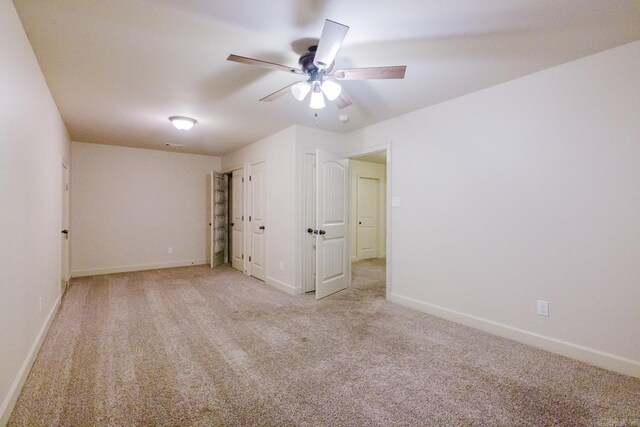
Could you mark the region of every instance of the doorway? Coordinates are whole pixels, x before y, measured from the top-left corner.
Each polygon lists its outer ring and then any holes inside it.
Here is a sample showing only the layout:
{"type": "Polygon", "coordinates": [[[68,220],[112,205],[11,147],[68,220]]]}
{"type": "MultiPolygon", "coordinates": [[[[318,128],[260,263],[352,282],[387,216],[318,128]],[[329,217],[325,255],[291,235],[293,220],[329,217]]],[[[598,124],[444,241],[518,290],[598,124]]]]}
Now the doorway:
{"type": "MultiPolygon", "coordinates": [[[[351,283],[352,275],[366,270],[374,273],[368,277],[375,278],[378,282],[378,287],[382,283],[382,294],[387,295],[388,279],[388,269],[386,257],[387,249],[387,188],[388,178],[387,157],[388,146],[373,152],[352,154],[348,157],[348,175],[347,222],[345,240],[348,253],[348,266],[333,272],[343,271],[349,276],[347,284],[351,283]],[[365,260],[369,262],[355,265],[351,263],[365,260]]],[[[315,292],[318,298],[318,267],[326,262],[321,258],[319,263],[319,244],[324,244],[327,240],[316,234],[324,230],[321,224],[326,222],[326,218],[319,218],[321,212],[326,212],[326,208],[317,204],[327,204],[326,193],[318,194],[319,175],[317,154],[306,152],[303,165],[303,186],[304,190],[303,215],[303,223],[304,229],[303,246],[302,286],[305,293],[315,292]]],[[[343,258],[334,251],[333,258],[343,258]]],[[[336,181],[338,175],[330,177],[330,181],[336,181]]],[[[357,281],[361,286],[362,276],[357,281]]]]}
{"type": "Polygon", "coordinates": [[[228,262],[229,255],[228,218],[228,201],[229,187],[227,175],[212,170],[210,176],[208,199],[209,222],[210,232],[207,242],[208,253],[207,256],[211,268],[221,265],[228,262]]]}
{"type": "Polygon", "coordinates": [[[266,192],[267,166],[266,161],[262,160],[251,163],[224,173],[211,172],[210,194],[208,201],[210,216],[210,234],[211,268],[229,262],[232,268],[264,281],[266,280],[266,237],[267,196],[266,192]],[[224,252],[224,259],[220,256],[224,252]]]}

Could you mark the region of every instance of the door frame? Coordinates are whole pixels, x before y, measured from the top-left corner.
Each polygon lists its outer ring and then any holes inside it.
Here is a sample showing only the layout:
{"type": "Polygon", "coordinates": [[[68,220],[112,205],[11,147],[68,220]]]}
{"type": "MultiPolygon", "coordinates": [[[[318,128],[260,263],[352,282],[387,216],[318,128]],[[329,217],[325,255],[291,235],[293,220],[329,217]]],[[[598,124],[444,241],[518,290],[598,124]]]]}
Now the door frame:
{"type": "MultiPolygon", "coordinates": [[[[391,204],[392,194],[391,190],[392,186],[391,164],[392,152],[392,144],[389,143],[360,149],[356,151],[346,153],[345,157],[349,159],[377,152],[386,151],[386,187],[385,204],[386,208],[385,231],[386,238],[385,241],[386,253],[385,257],[386,261],[386,276],[385,297],[388,301],[391,296],[393,288],[391,278],[392,269],[391,260],[392,251],[391,250],[392,235],[391,220],[392,215],[391,204]]],[[[354,207],[349,205],[349,214],[352,215],[354,207]]]]}

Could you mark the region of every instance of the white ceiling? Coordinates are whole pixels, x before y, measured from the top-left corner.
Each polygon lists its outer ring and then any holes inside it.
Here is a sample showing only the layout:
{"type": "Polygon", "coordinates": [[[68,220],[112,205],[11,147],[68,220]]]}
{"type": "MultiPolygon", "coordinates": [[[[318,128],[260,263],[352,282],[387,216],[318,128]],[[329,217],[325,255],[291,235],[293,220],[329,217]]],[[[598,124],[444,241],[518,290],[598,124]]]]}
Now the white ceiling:
{"type": "Polygon", "coordinates": [[[54,97],[73,140],[78,141],[221,155],[294,124],[313,127],[317,123],[307,102],[299,103],[290,94],[269,104],[257,100],[299,79],[294,75],[225,61],[230,53],[296,66],[300,50],[320,35],[325,17],[351,26],[336,62],[336,68],[396,65],[408,65],[405,80],[347,81],[342,86],[355,105],[339,111],[333,104],[319,112],[317,128],[343,133],[603,50],[640,39],[640,2],[634,0],[399,0],[384,2],[357,0],[231,0],[227,1],[193,0],[13,0],[54,97]],[[173,115],[185,115],[198,119],[198,125],[188,133],[174,130],[166,118],[173,115]],[[338,122],[337,114],[348,114],[350,118],[347,124],[338,122]],[[164,147],[167,142],[187,145],[177,150],[164,147]]]}

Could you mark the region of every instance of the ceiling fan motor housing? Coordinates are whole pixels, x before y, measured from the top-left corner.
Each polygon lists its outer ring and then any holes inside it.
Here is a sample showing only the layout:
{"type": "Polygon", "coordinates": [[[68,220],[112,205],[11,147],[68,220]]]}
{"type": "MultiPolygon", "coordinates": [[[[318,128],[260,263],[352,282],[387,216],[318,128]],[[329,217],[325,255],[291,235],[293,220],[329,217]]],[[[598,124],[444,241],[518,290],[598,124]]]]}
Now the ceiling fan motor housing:
{"type": "Polygon", "coordinates": [[[318,70],[314,62],[317,46],[309,46],[307,53],[301,56],[298,62],[300,67],[305,73],[310,74],[315,74],[318,70]]]}

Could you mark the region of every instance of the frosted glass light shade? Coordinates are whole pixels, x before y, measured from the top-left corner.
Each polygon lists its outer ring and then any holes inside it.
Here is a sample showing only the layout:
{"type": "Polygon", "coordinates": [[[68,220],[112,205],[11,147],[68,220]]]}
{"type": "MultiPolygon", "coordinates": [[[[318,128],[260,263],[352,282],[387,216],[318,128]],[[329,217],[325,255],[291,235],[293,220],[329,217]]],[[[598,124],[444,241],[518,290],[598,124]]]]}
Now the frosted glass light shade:
{"type": "Polygon", "coordinates": [[[302,101],[306,97],[309,92],[311,88],[310,84],[306,81],[302,81],[295,84],[291,86],[291,90],[292,94],[297,100],[302,101]]]}
{"type": "Polygon", "coordinates": [[[341,92],[341,86],[337,83],[330,80],[325,80],[322,84],[322,91],[327,98],[331,101],[335,100],[339,96],[341,92]]]}
{"type": "Polygon", "coordinates": [[[321,109],[325,107],[325,103],[323,93],[320,91],[315,91],[311,93],[310,108],[315,109],[321,109]]]}
{"type": "Polygon", "coordinates": [[[171,116],[173,117],[169,117],[169,119],[174,126],[175,127],[180,130],[188,130],[192,128],[197,122],[196,120],[191,118],[179,116],[171,116]]]}

